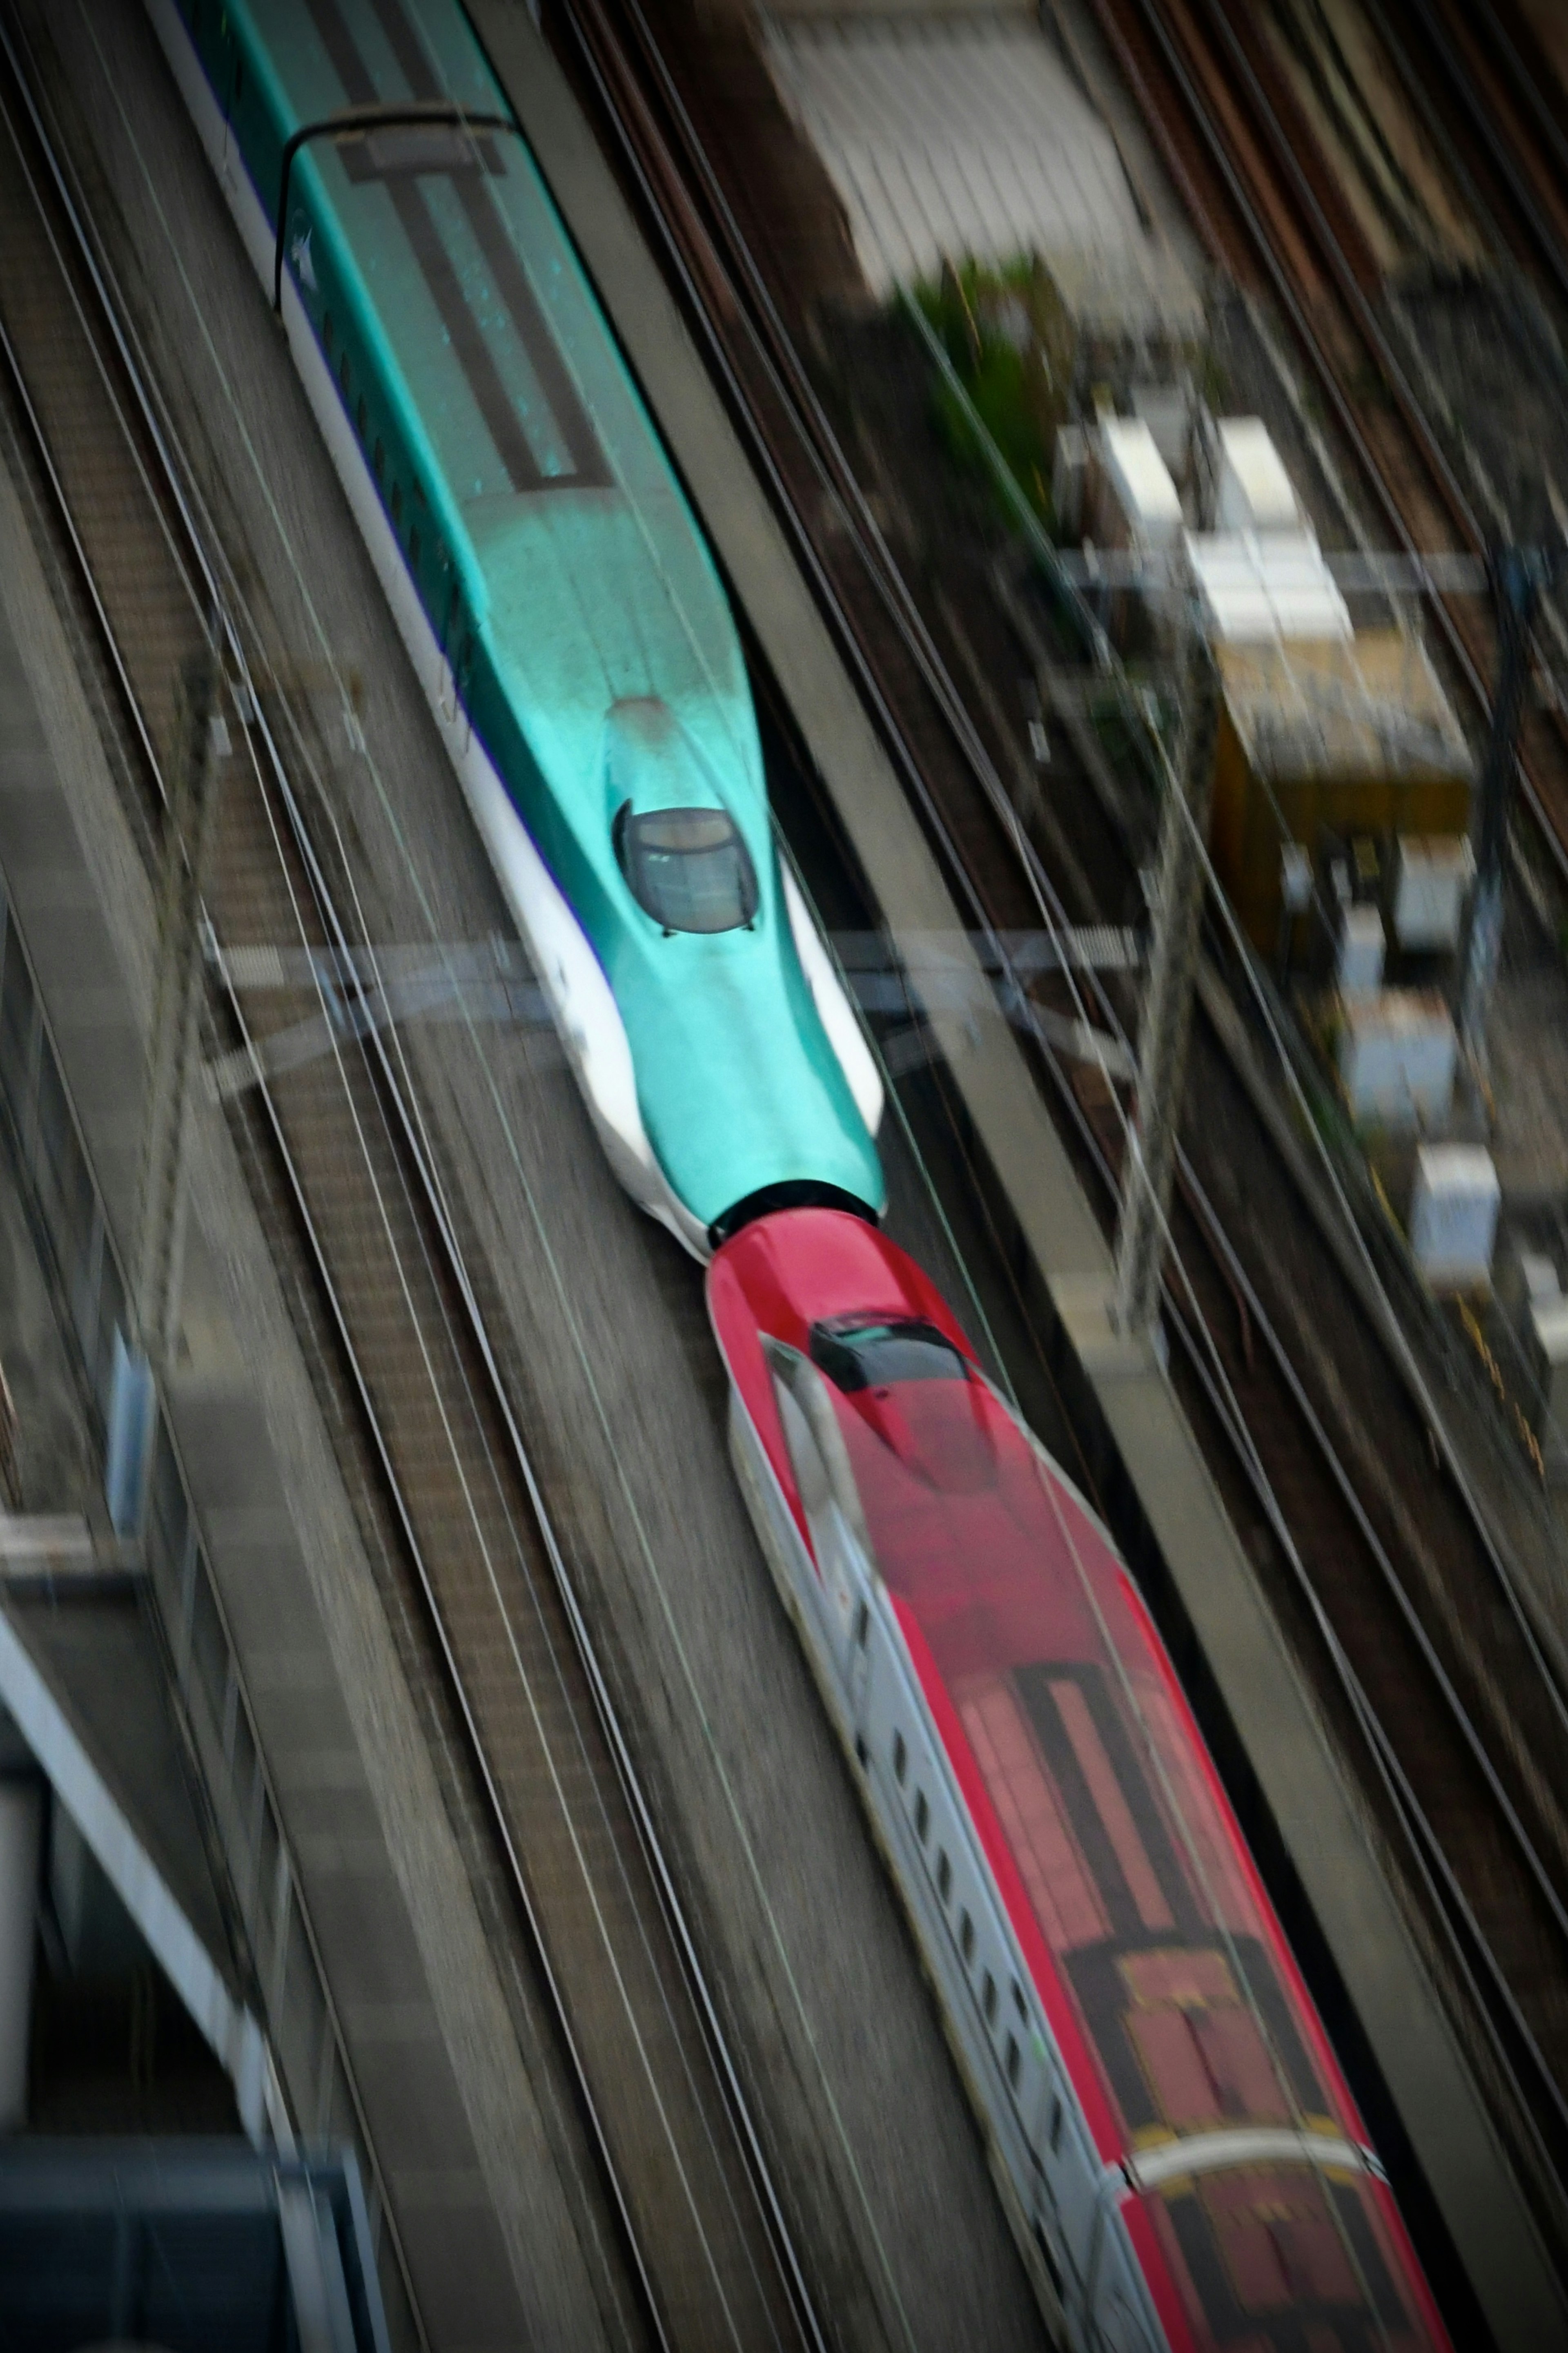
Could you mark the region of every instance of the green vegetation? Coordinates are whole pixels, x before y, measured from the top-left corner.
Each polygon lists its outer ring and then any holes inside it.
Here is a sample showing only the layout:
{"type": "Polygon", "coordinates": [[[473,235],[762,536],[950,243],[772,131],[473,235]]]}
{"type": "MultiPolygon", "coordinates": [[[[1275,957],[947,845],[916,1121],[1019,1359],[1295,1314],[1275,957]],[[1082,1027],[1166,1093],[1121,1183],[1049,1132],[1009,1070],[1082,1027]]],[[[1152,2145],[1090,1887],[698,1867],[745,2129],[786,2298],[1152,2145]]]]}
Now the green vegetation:
{"type": "MultiPolygon", "coordinates": [[[[1046,267],[1036,259],[1023,259],[998,270],[970,261],[945,265],[940,281],[916,289],[916,301],[942,343],[979,417],[1045,525],[1052,523],[1049,481],[1056,427],[1067,417],[1076,341],[1074,327],[1046,267]]],[[[985,471],[973,427],[951,392],[940,387],[935,396],[938,425],[954,459],[967,469],[985,471]]]]}

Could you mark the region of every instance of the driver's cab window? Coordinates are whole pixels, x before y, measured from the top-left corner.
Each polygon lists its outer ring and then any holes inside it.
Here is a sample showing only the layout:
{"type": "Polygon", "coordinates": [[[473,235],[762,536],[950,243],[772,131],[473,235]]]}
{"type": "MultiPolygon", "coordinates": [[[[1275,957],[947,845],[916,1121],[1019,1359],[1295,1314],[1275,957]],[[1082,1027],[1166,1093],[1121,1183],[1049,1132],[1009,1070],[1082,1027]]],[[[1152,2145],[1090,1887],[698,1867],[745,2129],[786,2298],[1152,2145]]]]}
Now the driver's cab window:
{"type": "Polygon", "coordinates": [[[605,754],[611,842],[618,867],[634,901],[666,934],[720,934],[753,926],[761,904],[757,875],[744,838],[726,803],[723,776],[713,767],[675,712],[657,696],[627,697],[613,704],[605,722],[605,754]]]}
{"type": "Polygon", "coordinates": [[[727,810],[704,807],[668,807],[637,815],[628,800],[617,811],[612,826],[612,843],[625,879],[638,905],[667,933],[713,934],[750,926],[758,910],[756,876],[744,842],[727,810]]]}

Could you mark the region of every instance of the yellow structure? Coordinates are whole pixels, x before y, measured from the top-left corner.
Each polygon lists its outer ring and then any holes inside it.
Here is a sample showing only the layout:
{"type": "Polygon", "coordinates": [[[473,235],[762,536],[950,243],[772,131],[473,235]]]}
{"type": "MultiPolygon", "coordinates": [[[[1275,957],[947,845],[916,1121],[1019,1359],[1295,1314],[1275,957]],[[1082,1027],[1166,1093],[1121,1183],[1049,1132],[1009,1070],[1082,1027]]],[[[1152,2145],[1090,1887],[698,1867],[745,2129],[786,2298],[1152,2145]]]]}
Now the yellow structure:
{"type": "Polygon", "coordinates": [[[1324,831],[1348,838],[1394,834],[1464,835],[1468,828],[1474,760],[1428,657],[1418,640],[1388,628],[1326,641],[1217,642],[1213,649],[1222,691],[1211,832],[1215,863],[1251,940],[1267,954],[1278,946],[1281,914],[1281,852],[1287,842],[1299,843],[1315,859],[1324,831]]]}

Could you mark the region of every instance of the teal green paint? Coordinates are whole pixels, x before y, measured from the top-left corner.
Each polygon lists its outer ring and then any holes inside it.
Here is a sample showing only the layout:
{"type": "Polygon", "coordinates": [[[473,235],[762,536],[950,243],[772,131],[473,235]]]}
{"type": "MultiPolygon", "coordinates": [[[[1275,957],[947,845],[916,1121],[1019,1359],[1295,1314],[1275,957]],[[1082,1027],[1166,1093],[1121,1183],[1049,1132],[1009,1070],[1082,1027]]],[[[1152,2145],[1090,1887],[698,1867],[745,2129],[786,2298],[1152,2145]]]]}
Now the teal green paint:
{"type": "MultiPolygon", "coordinates": [[[[308,230],[315,290],[292,274],[319,336],[331,312],[333,372],[347,353],[350,417],[364,398],[366,451],[384,446],[384,502],[400,487],[402,543],[419,530],[418,588],[428,619],[462,670],[472,723],[610,978],[632,1048],[644,1125],[673,1190],[704,1226],[762,1187],[805,1179],[834,1186],[880,1210],[885,1198],[879,1165],[801,973],[783,901],[755,722],[738,638],[711,559],[525,144],[505,138],[505,174],[484,179],[607,461],[612,487],[513,490],[384,182],[354,182],[331,140],[301,148],[290,181],[288,249],[308,230]],[[663,702],[751,849],[761,900],[751,931],[666,937],[632,898],[612,852],[605,724],[615,702],[650,695],[663,702]]],[[[282,139],[349,102],[303,0],[268,0],[265,9],[231,5],[226,22],[245,58],[242,147],[266,212],[275,218],[282,139]]],[[[552,474],[567,454],[528,353],[506,320],[489,267],[449,178],[429,174],[416,183],[539,470],[552,474]]],[[[478,111],[507,111],[465,20],[450,0],[403,0],[444,90],[478,111]]],[[[339,13],[383,97],[409,97],[369,0],[337,0],[339,13]]],[[[209,37],[205,62],[221,103],[232,65],[209,37]]]]}

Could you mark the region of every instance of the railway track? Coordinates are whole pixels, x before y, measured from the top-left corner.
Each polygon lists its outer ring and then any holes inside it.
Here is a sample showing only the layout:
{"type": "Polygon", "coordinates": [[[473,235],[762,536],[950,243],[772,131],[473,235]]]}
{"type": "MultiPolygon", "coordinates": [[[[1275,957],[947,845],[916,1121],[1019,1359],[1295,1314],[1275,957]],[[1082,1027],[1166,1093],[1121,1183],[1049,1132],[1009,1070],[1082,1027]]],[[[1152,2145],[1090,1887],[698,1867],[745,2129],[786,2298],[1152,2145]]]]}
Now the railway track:
{"type": "MultiPolygon", "coordinates": [[[[230,1119],[264,1224],[275,1241],[368,1546],[387,1562],[440,1682],[447,1725],[481,1810],[521,1967],[548,1997],[574,2100],[580,2166],[595,2186],[600,2241],[614,2251],[608,2296],[625,2342],[693,2347],[808,2347],[823,2341],[800,2264],[531,1461],[490,1349],[484,1273],[458,1229],[405,1067],[377,1028],[338,1019],[319,981],[247,996],[245,951],[289,952],[301,973],[374,954],[353,923],[353,891],[322,814],[293,783],[279,747],[285,723],[246,614],[138,371],[123,320],[7,40],[0,72],[0,307],[12,453],[64,594],[132,824],[151,859],[161,836],[161,775],[174,744],[174,681],[217,618],[233,735],[207,910],[228,987],[215,1014],[220,1044],[252,1060],[258,1082],[232,1097],[230,1119]],[[332,1050],[289,1069],[269,1065],[268,1041],[309,1021],[325,1022],[332,1050]]],[[[380,2185],[396,2232],[396,2185],[380,2185]]]]}
{"type": "MultiPolygon", "coordinates": [[[[1426,412],[1373,297],[1364,238],[1346,218],[1345,200],[1294,101],[1253,13],[1232,0],[1093,0],[1104,35],[1212,257],[1278,304],[1354,464],[1376,528],[1398,552],[1484,554],[1494,538],[1426,412]],[[1364,396],[1369,380],[1383,388],[1376,401],[1364,396]]],[[[1523,800],[1560,880],[1568,879],[1568,736],[1553,697],[1547,711],[1526,711],[1518,769],[1523,800]]],[[[1432,596],[1433,620],[1454,670],[1483,718],[1489,718],[1496,636],[1477,599],[1432,596]]]]}
{"type": "MultiPolygon", "coordinates": [[[[1344,1744],[1550,2240],[1563,2244],[1568,2202],[1568,1839],[1555,1797],[1568,1762],[1564,1701],[1480,1512],[1424,1408],[1391,1366],[1386,1338],[1349,1297],[1215,1032],[1200,1023],[1189,1085],[1205,1118],[1190,1122],[1167,1302],[1178,1379],[1287,1625],[1344,1744]]],[[[561,0],[553,19],[811,579],[944,865],[964,919],[990,936],[1005,979],[1005,933],[1067,920],[1095,921],[1126,902],[1129,846],[1082,811],[1034,839],[995,710],[973,716],[949,667],[952,636],[903,578],[794,341],[787,297],[752,257],[744,183],[721,175],[695,112],[694,85],[667,57],[638,0],[561,0]]],[[[1114,1215],[1121,1127],[1108,1091],[1087,1102],[1038,1036],[1036,1068],[1108,1231],[1114,1215]]],[[[1459,533],[1440,485],[1427,476],[1418,514],[1383,491],[1406,545],[1452,544],[1459,533]]],[[[1189,189],[1200,160],[1236,203],[1236,182],[1190,124],[1161,135],[1189,189]]],[[[1310,312],[1344,344],[1348,331],[1329,307],[1358,276],[1343,258],[1321,267],[1310,312]]],[[[910,446],[924,430],[921,391],[881,422],[893,446],[910,446]]],[[[1304,248],[1311,185],[1279,203],[1304,248]]],[[[1244,267],[1267,283],[1261,238],[1249,234],[1244,267]]],[[[1131,1015],[1107,995],[1090,1011],[1108,1027],[1131,1015]]],[[[1131,19],[1133,0],[1106,0],[1106,15],[1131,19]]],[[[1238,240],[1246,207],[1237,202],[1224,234],[1238,240]]]]}
{"type": "Polygon", "coordinates": [[[1456,160],[1465,202],[1479,215],[1495,249],[1537,276],[1556,304],[1568,303],[1568,134],[1552,100],[1561,85],[1516,0],[1479,0],[1459,8],[1450,0],[1368,0],[1368,14],[1419,115],[1439,147],[1456,160]]]}
{"type": "MultiPolygon", "coordinates": [[[[1362,0],[1367,17],[1415,120],[1432,144],[1489,253],[1505,303],[1548,385],[1561,373],[1562,358],[1549,322],[1554,313],[1560,327],[1568,303],[1568,135],[1560,118],[1562,82],[1516,0],[1480,0],[1474,8],[1456,9],[1449,0],[1362,0]],[[1542,296],[1546,324],[1519,298],[1514,280],[1533,280],[1542,296]]],[[[1515,480],[1504,496],[1492,478],[1500,446],[1494,434],[1491,458],[1479,458],[1439,384],[1427,375],[1425,388],[1446,425],[1447,440],[1464,449],[1480,504],[1498,536],[1510,537],[1550,530],[1563,522],[1561,496],[1538,433],[1520,432],[1527,473],[1542,459],[1552,496],[1515,480]]],[[[1568,624],[1560,599],[1547,598],[1541,609],[1537,631],[1545,700],[1558,740],[1567,740],[1568,624]]],[[[1405,324],[1405,340],[1417,368],[1424,364],[1415,329],[1405,324]]]]}

